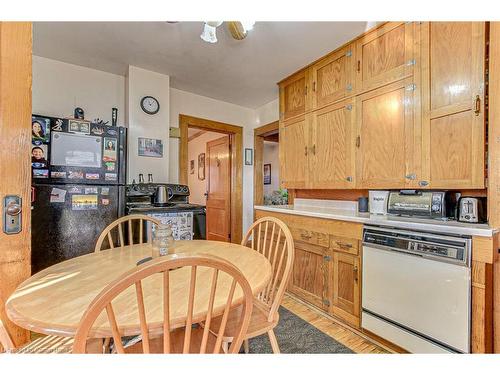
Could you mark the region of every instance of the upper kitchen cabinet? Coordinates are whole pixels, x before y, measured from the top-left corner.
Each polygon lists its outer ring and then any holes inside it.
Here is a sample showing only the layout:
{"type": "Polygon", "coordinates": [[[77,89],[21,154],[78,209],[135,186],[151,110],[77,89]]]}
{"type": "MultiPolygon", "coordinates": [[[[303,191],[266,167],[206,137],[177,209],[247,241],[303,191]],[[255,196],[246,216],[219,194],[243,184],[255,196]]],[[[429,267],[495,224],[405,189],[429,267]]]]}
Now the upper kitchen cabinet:
{"type": "Polygon", "coordinates": [[[355,97],[356,99],[357,133],[356,142],[356,165],[357,183],[357,188],[398,189],[408,187],[415,187],[419,174],[419,163],[420,147],[418,143],[418,126],[415,127],[414,104],[417,93],[417,87],[411,77],[355,97]]]}
{"type": "Polygon", "coordinates": [[[279,96],[280,120],[284,121],[303,114],[308,110],[310,110],[311,95],[308,94],[309,87],[310,73],[309,69],[305,69],[279,83],[279,96]]]}
{"type": "Polygon", "coordinates": [[[311,151],[309,147],[309,124],[304,114],[287,121],[280,122],[279,137],[280,135],[280,145],[279,149],[280,157],[280,172],[281,186],[285,188],[306,188],[308,169],[308,155],[311,151]]]}
{"type": "Polygon", "coordinates": [[[415,22],[389,22],[360,38],[356,43],[356,57],[357,89],[360,93],[377,88],[412,75],[418,59],[418,52],[416,40],[419,24],[415,22]]]}
{"type": "Polygon", "coordinates": [[[484,188],[484,143],[485,131],[484,110],[485,54],[485,24],[481,22],[428,22],[422,24],[422,111],[423,169],[424,179],[431,188],[484,188]]]}
{"type": "Polygon", "coordinates": [[[349,45],[334,52],[316,63],[311,67],[312,83],[312,106],[314,110],[325,106],[347,97],[354,93],[355,79],[355,65],[356,61],[354,55],[354,45],[349,45]]]}
{"type": "MultiPolygon", "coordinates": [[[[311,141],[310,143],[308,188],[354,188],[355,184],[354,167],[354,147],[355,121],[353,99],[347,99],[315,111],[311,115],[311,141]]],[[[297,166],[291,166],[293,169],[297,166]]]]}

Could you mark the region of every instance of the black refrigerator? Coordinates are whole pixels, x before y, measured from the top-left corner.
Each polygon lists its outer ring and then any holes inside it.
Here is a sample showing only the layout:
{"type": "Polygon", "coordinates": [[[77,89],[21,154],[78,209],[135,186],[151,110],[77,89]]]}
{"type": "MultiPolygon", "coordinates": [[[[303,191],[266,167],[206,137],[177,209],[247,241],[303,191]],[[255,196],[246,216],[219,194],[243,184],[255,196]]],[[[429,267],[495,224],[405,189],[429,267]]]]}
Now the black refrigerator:
{"type": "Polygon", "coordinates": [[[32,237],[32,274],[59,262],[92,252],[98,237],[104,228],[118,218],[125,214],[125,197],[127,142],[126,127],[113,127],[76,119],[63,119],[37,115],[32,115],[32,146],[31,155],[32,177],[32,217],[31,221],[32,237]]]}

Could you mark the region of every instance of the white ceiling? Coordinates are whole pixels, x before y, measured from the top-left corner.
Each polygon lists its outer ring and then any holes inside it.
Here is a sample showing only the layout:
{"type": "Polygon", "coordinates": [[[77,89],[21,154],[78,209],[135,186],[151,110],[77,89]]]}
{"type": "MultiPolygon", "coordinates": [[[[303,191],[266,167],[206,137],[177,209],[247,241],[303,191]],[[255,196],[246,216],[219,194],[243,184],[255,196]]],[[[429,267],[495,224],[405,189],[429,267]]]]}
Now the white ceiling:
{"type": "Polygon", "coordinates": [[[33,54],[121,75],[126,74],[128,64],[170,75],[172,87],[251,108],[256,108],[277,98],[276,82],[360,34],[374,24],[365,22],[258,22],[245,40],[237,41],[231,38],[224,25],[218,28],[217,36],[219,40],[217,44],[207,44],[199,38],[203,26],[203,22],[181,22],[177,23],[157,22],[35,22],[34,27],[34,39],[33,54]]]}

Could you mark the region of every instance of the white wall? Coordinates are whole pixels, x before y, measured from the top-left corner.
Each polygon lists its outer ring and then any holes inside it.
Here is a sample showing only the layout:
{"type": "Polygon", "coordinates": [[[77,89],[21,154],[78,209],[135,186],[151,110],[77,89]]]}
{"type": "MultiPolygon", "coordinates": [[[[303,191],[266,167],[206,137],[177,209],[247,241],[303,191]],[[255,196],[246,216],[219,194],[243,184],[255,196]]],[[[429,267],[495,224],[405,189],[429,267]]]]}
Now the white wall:
{"type": "Polygon", "coordinates": [[[169,182],[169,119],[170,97],[169,76],[153,72],[129,65],[127,77],[127,90],[126,94],[127,116],[129,131],[128,136],[129,140],[128,177],[129,183],[134,179],[138,182],[138,176],[141,172],[146,180],[148,174],[152,173],[155,182],[169,182]],[[161,139],[163,144],[163,157],[161,158],[138,156],[138,137],[158,139],[161,139]],[[153,115],[146,114],[140,107],[140,100],[145,96],[153,96],[159,101],[160,105],[159,112],[153,115]]]}
{"type": "Polygon", "coordinates": [[[279,143],[273,142],[264,141],[263,156],[263,164],[271,164],[271,184],[269,185],[264,184],[264,190],[263,188],[264,195],[270,194],[274,191],[279,190],[279,154],[279,143]]]}
{"type": "Polygon", "coordinates": [[[188,142],[188,184],[190,191],[189,202],[195,204],[206,205],[206,197],[204,194],[207,192],[208,172],[206,168],[205,180],[198,180],[198,155],[201,153],[206,153],[206,146],[207,142],[218,139],[225,136],[223,134],[214,132],[207,132],[196,138],[188,142]],[[190,160],[194,160],[194,174],[190,174],[190,160]]]}
{"type": "MultiPolygon", "coordinates": [[[[171,88],[170,93],[170,126],[179,127],[179,114],[189,115],[230,124],[243,127],[243,148],[253,148],[253,130],[256,124],[255,110],[248,108],[202,96],[171,88]]],[[[247,166],[243,165],[243,230],[245,231],[253,221],[253,166],[247,166]]],[[[169,167],[170,181],[174,183],[178,182],[179,169],[178,171],[179,139],[170,139],[169,167]]]]}
{"type": "MultiPolygon", "coordinates": [[[[178,127],[179,113],[227,123],[243,127],[243,148],[253,148],[253,128],[278,120],[279,114],[277,99],[257,109],[251,109],[168,87],[170,77],[131,66],[128,77],[121,76],[41,57],[33,56],[33,112],[43,114],[57,116],[72,116],[75,107],[80,105],[84,110],[88,119],[100,118],[111,123],[111,107],[118,107],[118,125],[132,125],[129,134],[129,182],[140,173],[153,173],[156,181],[178,183],[178,139],[168,139],[168,126],[178,127]],[[137,137],[139,136],[164,139],[164,157],[160,159],[137,156],[137,137]],[[140,108],[139,99],[145,95],[153,95],[159,99],[161,108],[159,114],[151,116],[144,114],[140,108]]],[[[251,224],[253,217],[253,166],[243,166],[243,227],[244,231],[251,224]]]]}
{"type": "Polygon", "coordinates": [[[91,120],[98,118],[108,121],[111,126],[111,115],[113,107],[118,108],[118,125],[124,125],[125,97],[125,77],[97,70],[87,68],[41,57],[33,56],[32,109],[33,113],[51,116],[73,117],[75,107],[80,107],[84,109],[86,119],[91,120]]]}

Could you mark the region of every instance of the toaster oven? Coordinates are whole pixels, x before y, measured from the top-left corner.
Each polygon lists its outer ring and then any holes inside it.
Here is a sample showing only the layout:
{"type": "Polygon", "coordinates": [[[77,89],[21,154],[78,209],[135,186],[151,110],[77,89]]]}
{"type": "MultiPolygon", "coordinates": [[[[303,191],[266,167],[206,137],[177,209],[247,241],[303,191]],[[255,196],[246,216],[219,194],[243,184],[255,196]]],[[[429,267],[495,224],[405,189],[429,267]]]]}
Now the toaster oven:
{"type": "Polygon", "coordinates": [[[407,216],[417,216],[427,218],[447,218],[446,193],[442,191],[429,191],[407,190],[402,190],[400,191],[392,191],[389,193],[387,209],[388,214],[407,216]]]}

